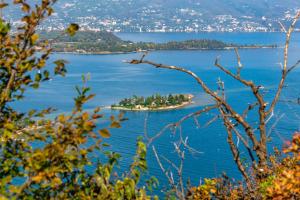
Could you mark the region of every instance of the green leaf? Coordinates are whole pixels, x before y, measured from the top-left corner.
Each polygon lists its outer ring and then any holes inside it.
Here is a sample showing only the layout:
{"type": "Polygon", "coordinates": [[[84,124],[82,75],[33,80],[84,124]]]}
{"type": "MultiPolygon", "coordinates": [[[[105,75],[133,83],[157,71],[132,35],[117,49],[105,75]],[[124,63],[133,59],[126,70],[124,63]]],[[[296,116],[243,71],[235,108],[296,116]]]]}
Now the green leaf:
{"type": "Polygon", "coordinates": [[[50,76],[49,71],[48,72],[47,70],[43,72],[44,76],[44,80],[48,80],[50,76]]]}
{"type": "Polygon", "coordinates": [[[55,75],[60,75],[64,76],[67,71],[65,67],[65,64],[68,63],[64,60],[58,60],[53,63],[56,65],[56,66],[54,71],[55,75]]]}
{"type": "Polygon", "coordinates": [[[35,80],[36,82],[40,82],[40,81],[42,77],[43,76],[39,73],[38,72],[35,76],[35,80]]]}
{"type": "Polygon", "coordinates": [[[4,36],[5,35],[10,31],[10,25],[6,23],[0,19],[0,34],[4,36]]]}
{"type": "Polygon", "coordinates": [[[36,82],[30,85],[30,86],[35,89],[38,89],[39,88],[39,84],[40,83],[36,82]]]}

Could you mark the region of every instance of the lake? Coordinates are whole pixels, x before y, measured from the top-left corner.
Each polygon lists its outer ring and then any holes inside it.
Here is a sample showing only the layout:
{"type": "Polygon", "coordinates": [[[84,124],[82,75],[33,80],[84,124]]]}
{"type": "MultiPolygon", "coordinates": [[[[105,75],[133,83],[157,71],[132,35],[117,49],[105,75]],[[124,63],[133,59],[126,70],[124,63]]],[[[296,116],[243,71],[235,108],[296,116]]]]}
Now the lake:
{"type": "MultiPolygon", "coordinates": [[[[135,141],[138,136],[143,136],[145,131],[145,119],[147,119],[147,131],[150,136],[158,132],[169,123],[177,121],[184,116],[212,103],[192,78],[182,73],[163,69],[158,69],[145,65],[130,65],[122,61],[141,57],[137,52],[130,54],[108,55],[87,55],[53,54],[51,60],[64,59],[69,61],[68,72],[66,78],[56,77],[51,81],[43,84],[39,90],[31,90],[27,93],[26,98],[15,106],[23,111],[34,107],[45,108],[51,106],[57,108],[59,112],[68,112],[72,109],[75,92],[74,85],[81,85],[81,74],[90,74],[91,78],[88,84],[96,95],[95,99],[86,105],[85,109],[91,109],[97,106],[108,106],[117,102],[121,99],[135,95],[145,96],[159,93],[164,95],[172,93],[190,93],[196,96],[194,104],[184,109],[160,112],[126,112],[125,115],[129,120],[122,123],[122,129],[112,130],[112,136],[107,142],[111,144],[110,149],[123,155],[120,164],[121,169],[126,169],[131,162],[135,151],[135,141]]],[[[241,177],[235,165],[226,140],[226,133],[219,120],[207,128],[199,127],[192,118],[182,124],[182,132],[184,137],[188,137],[189,145],[202,153],[192,154],[187,152],[184,167],[184,175],[191,178],[192,184],[197,184],[205,177],[217,177],[223,172],[238,179],[241,177]]],[[[217,89],[217,81],[220,77],[225,83],[227,99],[235,109],[241,112],[247,107],[248,103],[253,103],[254,99],[246,88],[222,73],[214,67],[215,58],[220,56],[220,62],[230,70],[235,70],[237,65],[234,50],[211,50],[209,51],[161,51],[151,52],[146,59],[161,63],[182,66],[195,72],[212,88],[217,89]]],[[[279,62],[283,62],[283,48],[275,49],[242,49],[240,53],[244,67],[242,73],[243,77],[265,87],[265,99],[271,99],[281,75],[279,62]]],[[[174,40],[199,39],[203,38],[216,39],[238,44],[277,44],[282,47],[285,41],[284,34],[280,33],[117,33],[124,40],[162,42],[174,40]]],[[[287,101],[296,101],[300,94],[300,81],[299,77],[300,71],[296,70],[289,77],[281,99],[276,109],[274,121],[279,118],[281,119],[276,127],[271,133],[270,147],[282,145],[284,141],[291,138],[292,134],[300,128],[300,105],[287,101]]],[[[174,149],[173,142],[178,140],[178,136],[169,131],[156,140],[154,144],[158,152],[174,162],[178,160],[174,149]]],[[[150,147],[148,153],[149,176],[155,176],[159,178],[162,187],[166,184],[166,180],[159,168],[150,147]]],[[[292,66],[300,57],[300,34],[296,33],[293,38],[289,62],[292,66]]],[[[202,126],[215,116],[213,112],[199,117],[199,122],[202,126]]],[[[118,114],[118,112],[105,109],[102,111],[107,117],[118,114]]],[[[247,119],[255,126],[254,113],[247,119]]],[[[98,126],[102,127],[104,122],[100,122],[98,126]]]]}

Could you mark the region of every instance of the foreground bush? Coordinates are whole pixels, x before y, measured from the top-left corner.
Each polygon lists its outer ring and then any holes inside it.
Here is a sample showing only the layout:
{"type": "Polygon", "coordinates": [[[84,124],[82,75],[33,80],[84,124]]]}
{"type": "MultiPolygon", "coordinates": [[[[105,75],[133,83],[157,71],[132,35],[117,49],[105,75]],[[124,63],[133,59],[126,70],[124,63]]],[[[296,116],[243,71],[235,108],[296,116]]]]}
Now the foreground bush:
{"type": "MultiPolygon", "coordinates": [[[[12,3],[21,8],[24,13],[21,26],[12,29],[8,23],[0,19],[0,116],[0,199],[148,199],[144,186],[138,187],[141,174],[147,169],[146,158],[146,148],[142,141],[138,139],[136,155],[127,172],[117,172],[113,169],[118,163],[121,155],[110,151],[106,152],[103,140],[110,137],[109,128],[120,128],[120,123],[123,119],[121,115],[117,118],[111,117],[107,127],[96,128],[96,122],[104,116],[99,113],[100,109],[96,108],[91,112],[83,112],[83,105],[94,97],[86,86],[87,79],[83,76],[84,86],[76,88],[78,94],[74,101],[74,108],[70,114],[59,114],[54,120],[47,118],[47,114],[54,112],[52,108],[38,111],[39,107],[27,112],[19,112],[12,107],[12,103],[24,98],[27,88],[37,89],[41,83],[50,79],[52,73],[45,68],[47,62],[52,51],[48,41],[41,41],[36,31],[39,24],[54,12],[52,7],[57,0],[43,0],[33,8],[24,0],[16,0],[12,3]]],[[[65,61],[59,59],[53,63],[55,66],[53,75],[62,75],[66,74],[65,61]]],[[[64,34],[74,35],[79,27],[75,24],[71,24],[64,34]]],[[[9,4],[1,3],[0,9],[5,8],[9,4]]]]}
{"type": "Polygon", "coordinates": [[[230,200],[243,199],[284,199],[288,200],[293,199],[300,199],[300,134],[298,133],[294,135],[292,142],[286,147],[283,149],[284,155],[281,156],[278,150],[275,155],[271,156],[269,160],[269,167],[262,170],[269,170],[271,175],[265,178],[254,183],[256,187],[256,189],[252,191],[247,190],[242,183],[238,183],[234,182],[224,175],[222,178],[212,179],[206,179],[204,184],[197,187],[192,187],[189,192],[188,199],[226,199],[230,200]]]}

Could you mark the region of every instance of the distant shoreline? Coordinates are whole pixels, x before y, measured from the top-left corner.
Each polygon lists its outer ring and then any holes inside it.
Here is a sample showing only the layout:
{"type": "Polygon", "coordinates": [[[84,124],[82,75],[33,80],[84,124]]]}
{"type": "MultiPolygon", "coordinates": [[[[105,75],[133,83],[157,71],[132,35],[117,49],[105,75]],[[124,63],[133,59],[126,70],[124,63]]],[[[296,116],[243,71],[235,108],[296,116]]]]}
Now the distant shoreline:
{"type": "Polygon", "coordinates": [[[185,49],[166,49],[158,50],[160,49],[154,50],[150,50],[132,51],[125,52],[121,51],[111,52],[110,51],[92,52],[77,52],[73,51],[69,52],[59,51],[52,51],[52,53],[61,54],[65,54],[84,55],[111,55],[128,54],[139,53],[148,52],[167,51],[214,51],[221,50],[219,51],[226,50],[233,50],[234,48],[243,49],[273,49],[282,48],[278,46],[242,46],[240,47],[233,47],[215,48],[203,48],[191,49],[193,48],[185,49]]]}

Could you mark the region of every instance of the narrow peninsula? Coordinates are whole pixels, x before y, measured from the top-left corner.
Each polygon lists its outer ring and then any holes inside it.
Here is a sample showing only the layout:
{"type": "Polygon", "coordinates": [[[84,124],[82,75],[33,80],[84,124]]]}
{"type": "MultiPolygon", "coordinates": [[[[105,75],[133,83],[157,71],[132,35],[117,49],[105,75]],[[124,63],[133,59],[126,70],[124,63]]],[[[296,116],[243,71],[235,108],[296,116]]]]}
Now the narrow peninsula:
{"type": "Polygon", "coordinates": [[[194,39],[182,41],[171,41],[164,43],[142,42],[137,42],[127,41],[123,40],[112,33],[107,32],[103,32],[81,31],[77,32],[75,36],[71,37],[58,31],[53,31],[49,32],[41,32],[42,40],[48,39],[54,52],[61,53],[88,54],[121,54],[138,52],[149,51],[179,50],[226,50],[236,48],[276,48],[278,45],[254,45],[256,44],[241,45],[222,42],[224,41],[205,39],[194,39]]]}
{"type": "Polygon", "coordinates": [[[134,96],[130,98],[126,98],[122,100],[117,104],[112,105],[110,109],[117,110],[139,111],[152,111],[171,110],[181,108],[189,105],[193,103],[192,99],[193,99],[194,96],[190,94],[174,94],[176,95],[171,94],[166,96],[161,96],[160,94],[156,94],[148,97],[145,97],[141,96],[141,97],[134,95],[134,96]]]}

